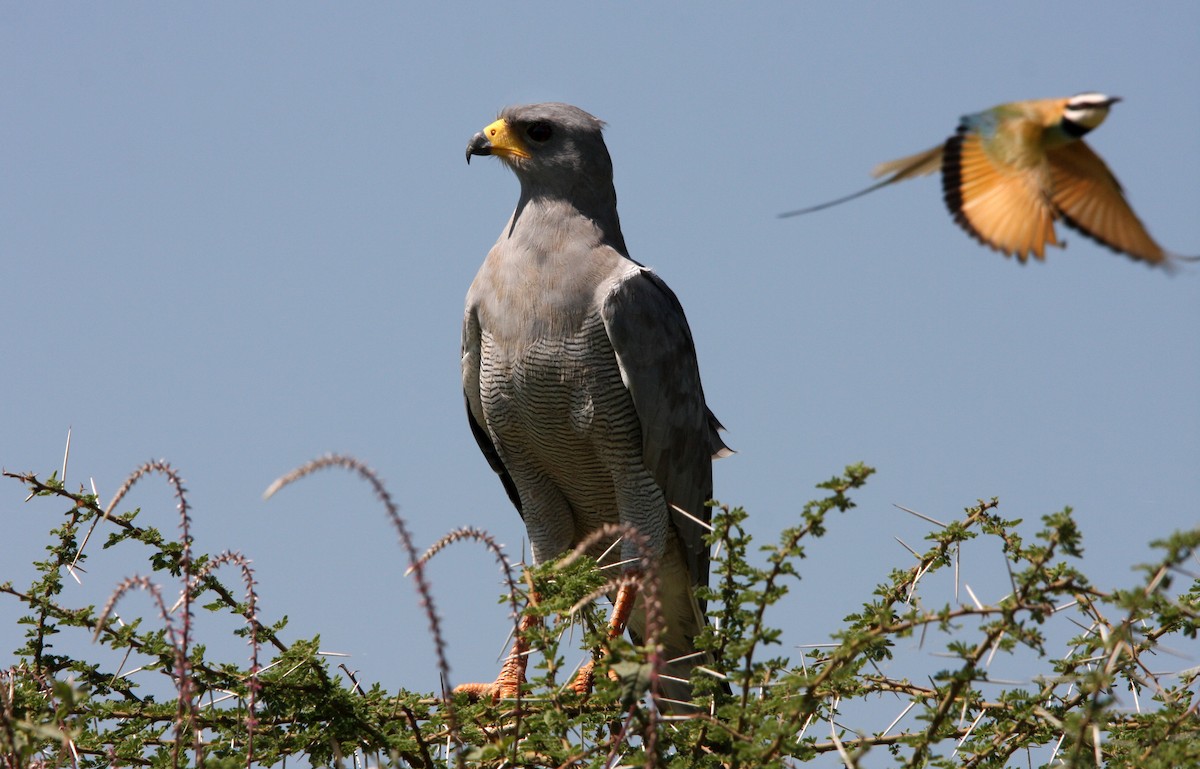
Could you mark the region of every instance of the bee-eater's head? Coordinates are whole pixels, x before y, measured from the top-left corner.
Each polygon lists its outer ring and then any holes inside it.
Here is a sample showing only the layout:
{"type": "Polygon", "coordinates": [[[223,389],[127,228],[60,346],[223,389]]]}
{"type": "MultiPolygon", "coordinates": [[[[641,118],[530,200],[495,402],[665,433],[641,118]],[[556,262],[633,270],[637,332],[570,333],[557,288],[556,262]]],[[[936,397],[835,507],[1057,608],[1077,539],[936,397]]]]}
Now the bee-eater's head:
{"type": "Polygon", "coordinates": [[[1107,116],[1111,105],[1121,100],[1120,97],[1113,97],[1097,92],[1084,92],[1071,97],[1065,105],[1062,118],[1065,124],[1082,129],[1078,133],[1085,133],[1099,126],[1107,116]]]}

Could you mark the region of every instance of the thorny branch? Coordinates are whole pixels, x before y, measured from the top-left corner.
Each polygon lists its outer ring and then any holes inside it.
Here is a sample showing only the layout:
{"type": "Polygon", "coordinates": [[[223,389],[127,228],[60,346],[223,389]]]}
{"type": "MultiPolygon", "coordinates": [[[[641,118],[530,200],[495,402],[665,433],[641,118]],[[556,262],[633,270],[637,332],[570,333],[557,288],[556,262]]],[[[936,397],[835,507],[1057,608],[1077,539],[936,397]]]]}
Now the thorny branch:
{"type": "MultiPolygon", "coordinates": [[[[996,517],[997,501],[982,502],[948,524],[916,513],[936,527],[914,566],[894,572],[830,643],[796,661],[766,658],[765,649],[781,640],[770,619],[779,611],[808,545],[823,535],[832,513],[854,507],[847,495],[871,473],[861,465],[820,486],[829,494],[804,506],[802,524],[784,532],[759,566],[751,557],[741,509],[713,511],[716,589],[707,594],[713,625],[704,643],[715,658],[711,669],[698,672],[696,715],[659,718],[649,701],[624,702],[603,691],[565,708],[555,678],[563,630],[538,636],[545,667],[516,706],[449,702],[443,697],[365,686],[349,668],[335,677],[312,641],[282,642],[279,629],[261,625],[253,572],[241,554],[192,555],[190,519],[182,482],[167,463],[147,463],[131,476],[104,510],[92,495],[72,494],[55,480],[8,472],[35,494],[70,502],[41,579],[28,589],[0,588],[32,613],[21,664],[0,673],[0,769],[25,769],[46,764],[82,767],[161,764],[163,754],[178,765],[218,758],[269,766],[296,756],[318,764],[367,763],[432,768],[456,763],[484,767],[660,766],[797,766],[818,754],[835,753],[853,769],[870,748],[886,748],[897,765],[1003,766],[1019,751],[1040,751],[1074,764],[1163,768],[1200,763],[1200,667],[1161,671],[1165,640],[1177,647],[1200,633],[1200,583],[1188,569],[1200,544],[1200,530],[1177,533],[1159,543],[1162,559],[1143,568],[1144,581],[1126,590],[1098,590],[1077,569],[1081,538],[1068,511],[1044,517],[1045,528],[1027,543],[1015,522],[996,517]],[[101,613],[62,605],[57,576],[86,558],[75,534],[88,520],[113,527],[118,541],[134,541],[156,552],[158,566],[185,581],[179,616],[157,599],[162,629],[119,626],[107,619],[116,600],[128,589],[159,590],[146,576],[126,579],[101,613]],[[49,653],[48,637],[78,627],[118,652],[146,655],[171,676],[175,702],[137,696],[121,673],[49,653]],[[966,539],[991,540],[1006,558],[1012,592],[999,600],[922,607],[950,587],[945,580],[966,539]],[[242,616],[253,654],[247,668],[207,662],[200,645],[186,646],[191,604],[204,593],[218,597],[210,606],[242,616]],[[114,512],[139,477],[165,473],[179,500],[181,539],[174,543],[114,512]],[[896,641],[916,636],[944,636],[952,665],[919,685],[896,673],[896,641]],[[904,707],[884,732],[853,731],[847,704],[887,695],[904,707]],[[1024,650],[1044,672],[1028,677],[1028,687],[990,677],[992,657],[1024,650]],[[212,573],[222,565],[235,566],[247,587],[244,603],[212,573]],[[1046,629],[1051,623],[1076,633],[1062,655],[1048,653],[1046,629]],[[1135,713],[1118,708],[1112,693],[1122,688],[1147,694],[1135,713]],[[722,679],[736,685],[731,696],[698,681],[722,679]],[[275,658],[263,667],[257,659],[259,641],[268,642],[275,658]],[[203,707],[186,707],[190,691],[210,698],[203,707]],[[984,699],[976,685],[1000,686],[999,695],[984,699]],[[815,740],[818,725],[832,737],[815,740]],[[224,705],[212,692],[230,692],[224,705]],[[893,660],[886,675],[877,662],[893,660]]],[[[367,480],[385,506],[413,568],[445,683],[448,668],[423,564],[444,546],[463,539],[481,542],[499,560],[516,617],[536,591],[518,584],[502,551],[485,531],[456,529],[418,557],[393,501],[375,474],[353,457],[330,455],[277,480],[271,492],[323,467],[344,467],[367,480]]],[[[634,576],[577,580],[574,571],[592,567],[568,560],[531,579],[553,579],[565,592],[536,610],[564,615],[634,576]]],[[[638,567],[652,631],[663,622],[654,595],[653,562],[638,567]]],[[[656,670],[654,632],[648,634],[649,670],[656,670]]],[[[638,539],[636,530],[599,534],[638,539]]]]}

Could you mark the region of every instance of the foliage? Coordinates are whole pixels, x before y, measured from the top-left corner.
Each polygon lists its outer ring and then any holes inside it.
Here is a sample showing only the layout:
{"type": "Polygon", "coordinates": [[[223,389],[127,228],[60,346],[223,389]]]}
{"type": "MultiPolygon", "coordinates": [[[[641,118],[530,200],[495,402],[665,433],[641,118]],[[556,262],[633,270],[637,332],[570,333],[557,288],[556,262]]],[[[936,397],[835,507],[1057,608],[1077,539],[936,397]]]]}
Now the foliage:
{"type": "MultiPolygon", "coordinates": [[[[17,651],[20,663],[0,674],[0,769],[51,766],[283,766],[289,758],[324,765],[535,767],[786,767],[829,754],[848,767],[871,765],[993,767],[1035,762],[1071,766],[1158,767],[1200,765],[1199,668],[1161,673],[1165,640],[1196,639],[1200,580],[1184,568],[1200,547],[1200,529],[1177,533],[1153,544],[1161,554],[1127,590],[1099,590],[1077,569],[1083,538],[1069,509],[1045,517],[1033,538],[1019,534],[1020,521],[999,518],[996,500],[981,502],[952,523],[933,522],[928,547],[909,568],[895,569],[831,640],[792,660],[771,620],[797,579],[807,543],[824,535],[834,513],[852,510],[851,494],[874,472],[859,464],[818,486],[826,495],[803,506],[798,525],[782,532],[775,544],[754,548],[742,509],[714,508],[712,587],[706,592],[712,624],[700,641],[715,661],[696,670],[695,712],[670,715],[654,706],[658,657],[651,635],[644,649],[605,636],[602,612],[587,600],[613,588],[584,556],[525,570],[519,582],[503,553],[485,532],[459,529],[418,557],[387,492],[367,468],[352,458],[332,456],[315,461],[277,482],[272,491],[326,466],[349,468],[373,484],[398,530],[421,596],[444,677],[446,668],[434,597],[422,574],[425,561],[455,541],[481,542],[500,561],[510,588],[502,600],[543,620],[522,627],[537,661],[519,700],[475,704],[462,696],[363,688],[347,669],[333,670],[314,639],[283,640],[286,620],[270,627],[259,623],[254,573],[241,554],[193,555],[185,489],[165,462],[140,467],[105,509],[93,495],[68,491],[56,478],[13,473],[35,496],[57,498],[69,504],[31,586],[0,585],[0,592],[24,605],[25,642],[17,651]],[[102,609],[64,605],[63,576],[83,567],[93,529],[108,537],[103,547],[143,547],[156,579],[180,581],[182,599],[169,608],[158,583],[147,577],[127,577],[102,609]],[[927,608],[923,600],[934,574],[955,574],[961,546],[972,539],[988,543],[1004,557],[1013,590],[997,603],[954,601],[927,608]],[[113,513],[133,483],[147,474],[164,474],[175,489],[181,521],[177,540],[138,524],[138,511],[113,513]],[[245,666],[211,663],[192,635],[195,610],[235,616],[252,652],[245,666]],[[584,699],[565,686],[572,676],[564,661],[564,629],[582,623],[598,653],[596,689],[584,699]],[[944,639],[944,667],[922,684],[888,671],[901,660],[901,639],[944,639]],[[50,637],[63,633],[90,634],[121,661],[118,666],[55,653],[50,637]],[[900,715],[881,733],[847,727],[856,705],[893,702],[900,715]],[[120,623],[113,606],[132,589],[150,592],[159,616],[120,623]],[[124,667],[131,655],[172,682],[170,697],[141,692],[124,667]],[[998,680],[991,672],[996,655],[1006,655],[1032,671],[1021,683],[998,680]],[[1049,627],[1078,626],[1065,654],[1050,653],[1049,627]],[[241,596],[215,577],[223,566],[238,571],[241,596]],[[1133,713],[1118,704],[1119,691],[1131,691],[1138,705],[1133,713]]],[[[642,587],[653,610],[653,565],[642,587]]]]}

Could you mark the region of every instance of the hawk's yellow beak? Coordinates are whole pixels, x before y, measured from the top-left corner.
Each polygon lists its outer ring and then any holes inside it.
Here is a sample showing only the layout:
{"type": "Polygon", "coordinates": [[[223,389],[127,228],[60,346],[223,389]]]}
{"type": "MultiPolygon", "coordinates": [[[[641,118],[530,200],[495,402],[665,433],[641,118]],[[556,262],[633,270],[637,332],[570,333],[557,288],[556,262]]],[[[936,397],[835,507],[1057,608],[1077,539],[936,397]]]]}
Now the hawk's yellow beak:
{"type": "Polygon", "coordinates": [[[524,143],[504,119],[499,119],[489,125],[473,137],[466,150],[466,157],[468,164],[472,155],[497,155],[504,157],[529,158],[530,154],[524,143]]]}

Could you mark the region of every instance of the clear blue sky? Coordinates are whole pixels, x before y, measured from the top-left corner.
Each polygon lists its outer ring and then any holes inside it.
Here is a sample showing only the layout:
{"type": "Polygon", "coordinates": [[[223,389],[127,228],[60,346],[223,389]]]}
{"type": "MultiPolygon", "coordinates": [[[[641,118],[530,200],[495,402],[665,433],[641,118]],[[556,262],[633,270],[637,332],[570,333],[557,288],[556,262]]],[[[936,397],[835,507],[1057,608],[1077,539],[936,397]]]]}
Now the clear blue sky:
{"type": "MultiPolygon", "coordinates": [[[[1200,265],[1168,277],[1064,231],[1069,247],[1026,267],[977,245],[950,221],[935,178],[906,183],[807,218],[777,220],[777,213],[860,189],[873,165],[944,141],[961,115],[1003,102],[1097,90],[1125,97],[1088,141],[1111,165],[1152,234],[1171,250],[1200,253],[1200,4],[1060,3],[984,4],[509,5],[407,4],[4,4],[0,10],[0,314],[6,360],[0,380],[0,465],[47,475],[60,466],[68,426],[74,430],[68,484],[95,482],[104,501],[141,461],[166,457],[187,479],[199,548],[241,550],[257,566],[264,619],[291,618],[289,637],[320,635],[369,681],[427,691],[436,687],[430,642],[394,534],[364,483],[333,471],[261,500],[273,478],[328,450],[356,454],[383,475],[422,547],[460,524],[488,528],[519,558],[523,527],[467,429],[459,376],[459,338],[464,292],[516,201],[517,181],[495,161],[463,162],[467,140],[510,102],[570,101],[607,120],[622,222],[633,257],[655,268],[681,297],[697,341],[706,393],[738,454],[716,464],[717,497],[750,509],[752,530],[766,541],[792,522],[815,484],[859,459],[880,469],[851,512],[816,546],[779,621],[789,644],[821,642],[891,569],[911,564],[894,534],[916,545],[928,527],[893,507],[897,503],[948,520],[979,498],[1001,497],[1001,513],[1029,521],[1072,504],[1086,532],[1087,568],[1102,585],[1126,585],[1152,538],[1200,522],[1200,265]]],[[[491,678],[507,627],[495,565],[481,550],[464,545],[435,560],[430,573],[447,629],[453,682],[491,678]]],[[[0,578],[25,582],[62,505],[31,501],[16,481],[0,483],[0,578]]],[[[91,550],[92,570],[68,599],[99,604],[121,576],[148,570],[142,558],[91,550]]],[[[148,523],[172,530],[176,519],[165,481],[147,480],[130,497],[148,523]]],[[[1007,591],[999,556],[979,549],[963,575],[986,601],[1007,591]]],[[[0,665],[19,641],[18,606],[0,598],[0,665]]]]}

